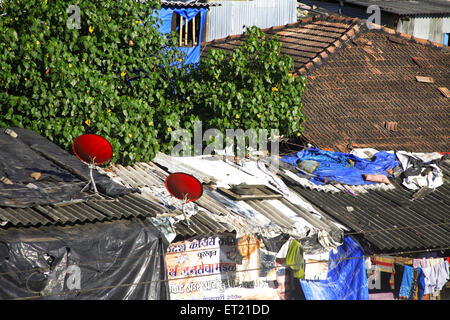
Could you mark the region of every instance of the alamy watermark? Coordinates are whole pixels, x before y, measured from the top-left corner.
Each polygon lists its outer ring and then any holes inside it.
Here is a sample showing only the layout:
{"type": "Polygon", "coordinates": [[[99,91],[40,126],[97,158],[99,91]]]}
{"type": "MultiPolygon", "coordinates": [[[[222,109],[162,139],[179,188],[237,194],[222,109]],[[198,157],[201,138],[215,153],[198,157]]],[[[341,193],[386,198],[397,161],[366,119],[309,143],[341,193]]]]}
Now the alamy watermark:
{"type": "Polygon", "coordinates": [[[176,143],[170,155],[179,157],[188,156],[198,156],[205,155],[220,154],[237,157],[242,159],[246,157],[255,159],[269,154],[268,147],[270,144],[271,165],[278,167],[279,149],[279,129],[262,129],[226,129],[225,133],[218,129],[211,128],[203,132],[203,126],[201,121],[194,122],[194,131],[193,138],[190,131],[186,129],[179,129],[171,132],[171,140],[176,143]],[[209,143],[203,148],[204,142],[209,143]]]}
{"type": "Polygon", "coordinates": [[[81,29],[81,20],[80,9],[78,6],[74,5],[70,5],[67,9],[68,18],[66,22],[66,25],[68,29],[81,29]]]}
{"type": "Polygon", "coordinates": [[[381,11],[379,6],[375,5],[369,5],[371,6],[367,7],[366,13],[369,14],[371,14],[367,20],[366,21],[366,26],[369,28],[367,29],[372,29],[374,28],[373,24],[380,25],[381,25],[381,11]]]}

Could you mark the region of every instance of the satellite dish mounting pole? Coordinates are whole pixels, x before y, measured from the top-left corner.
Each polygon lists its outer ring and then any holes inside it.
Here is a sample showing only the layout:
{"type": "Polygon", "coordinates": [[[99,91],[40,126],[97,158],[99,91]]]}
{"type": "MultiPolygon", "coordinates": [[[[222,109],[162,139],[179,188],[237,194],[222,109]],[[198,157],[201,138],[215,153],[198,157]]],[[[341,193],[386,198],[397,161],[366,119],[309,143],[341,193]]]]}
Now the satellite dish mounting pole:
{"type": "Polygon", "coordinates": [[[91,162],[88,166],[89,166],[89,172],[90,180],[86,186],[81,190],[83,192],[91,183],[93,187],[95,193],[98,194],[98,191],[96,187],[95,181],[93,175],[93,170],[95,167],[95,158],[94,156],[91,162]]]}
{"type": "Polygon", "coordinates": [[[184,196],[183,202],[182,205],[182,211],[183,213],[188,226],[190,226],[190,221],[187,215],[186,210],[186,205],[189,199],[187,192],[184,196]]]}

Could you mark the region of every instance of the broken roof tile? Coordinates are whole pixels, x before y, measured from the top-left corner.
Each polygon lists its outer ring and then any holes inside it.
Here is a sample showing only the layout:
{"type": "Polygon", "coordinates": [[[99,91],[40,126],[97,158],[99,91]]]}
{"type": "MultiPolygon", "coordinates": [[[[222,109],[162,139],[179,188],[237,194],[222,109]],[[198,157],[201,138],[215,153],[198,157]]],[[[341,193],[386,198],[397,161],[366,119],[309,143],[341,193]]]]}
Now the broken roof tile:
{"type": "Polygon", "coordinates": [[[438,87],[438,89],[443,95],[444,96],[447,98],[449,98],[450,96],[450,92],[448,88],[446,87],[438,87]]]}
{"type": "Polygon", "coordinates": [[[431,64],[426,59],[418,57],[412,57],[412,59],[419,67],[423,68],[427,67],[431,67],[431,64]]]}
{"type": "Polygon", "coordinates": [[[388,40],[395,43],[400,44],[405,44],[408,43],[404,40],[400,38],[392,36],[388,36],[388,40]]]}
{"type": "Polygon", "coordinates": [[[398,129],[398,122],[392,121],[386,121],[384,125],[387,130],[390,131],[397,131],[398,129]]]}
{"type": "Polygon", "coordinates": [[[416,76],[416,80],[419,82],[430,83],[434,83],[434,79],[432,77],[422,76],[416,76]]]}

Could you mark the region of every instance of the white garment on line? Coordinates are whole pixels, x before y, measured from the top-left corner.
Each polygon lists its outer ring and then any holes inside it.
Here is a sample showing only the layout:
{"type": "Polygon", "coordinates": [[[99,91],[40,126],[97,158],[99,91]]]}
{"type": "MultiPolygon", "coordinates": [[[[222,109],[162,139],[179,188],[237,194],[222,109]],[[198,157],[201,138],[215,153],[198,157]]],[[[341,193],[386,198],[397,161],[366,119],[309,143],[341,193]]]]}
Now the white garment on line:
{"type": "Polygon", "coordinates": [[[436,282],[437,290],[441,290],[442,288],[446,283],[449,279],[449,263],[446,261],[445,261],[435,266],[436,270],[436,276],[437,284],[436,282]]]}
{"type": "Polygon", "coordinates": [[[436,291],[436,279],[435,268],[433,267],[425,267],[423,268],[422,268],[424,275],[425,288],[424,289],[424,294],[430,294],[436,291]]]}
{"type": "Polygon", "coordinates": [[[436,259],[426,259],[426,261],[423,265],[427,264],[429,266],[421,267],[424,273],[424,279],[425,285],[424,294],[431,294],[437,291],[440,291],[444,285],[445,285],[449,278],[449,265],[447,261],[441,258],[436,259]]]}

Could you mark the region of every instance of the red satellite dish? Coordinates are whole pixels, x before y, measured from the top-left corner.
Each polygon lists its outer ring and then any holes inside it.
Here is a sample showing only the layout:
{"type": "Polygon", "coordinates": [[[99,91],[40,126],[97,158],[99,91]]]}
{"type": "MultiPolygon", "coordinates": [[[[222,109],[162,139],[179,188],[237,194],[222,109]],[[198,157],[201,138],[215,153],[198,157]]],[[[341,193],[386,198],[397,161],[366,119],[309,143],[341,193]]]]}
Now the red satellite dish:
{"type": "Polygon", "coordinates": [[[73,143],[73,150],[75,154],[80,160],[89,164],[95,164],[97,165],[102,164],[108,161],[112,158],[112,148],[109,142],[104,138],[98,135],[94,134],[84,134],[75,139],[73,143]]]}
{"type": "Polygon", "coordinates": [[[176,198],[180,200],[185,200],[187,204],[187,202],[195,201],[199,199],[202,195],[203,191],[202,184],[194,177],[190,175],[185,173],[178,172],[169,175],[165,181],[165,186],[169,193],[176,198]]]}

